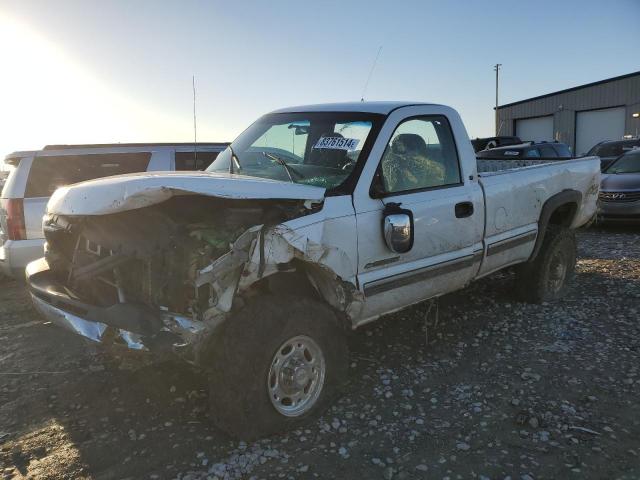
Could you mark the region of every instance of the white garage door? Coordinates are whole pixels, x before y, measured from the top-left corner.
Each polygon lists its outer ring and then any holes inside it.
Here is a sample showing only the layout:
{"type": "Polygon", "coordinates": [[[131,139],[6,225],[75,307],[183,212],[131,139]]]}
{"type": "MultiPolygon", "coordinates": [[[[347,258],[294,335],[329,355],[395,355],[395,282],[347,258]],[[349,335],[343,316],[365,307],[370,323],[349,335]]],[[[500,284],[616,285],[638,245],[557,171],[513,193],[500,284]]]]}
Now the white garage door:
{"type": "Polygon", "coordinates": [[[600,141],[611,140],[619,140],[623,138],[625,127],[625,107],[620,107],[594,111],[578,112],[576,119],[576,154],[583,154],[600,141]]]}
{"type": "Polygon", "coordinates": [[[553,131],[554,133],[553,116],[543,116],[545,117],[540,117],[516,120],[516,135],[524,141],[554,141],[553,131]]]}

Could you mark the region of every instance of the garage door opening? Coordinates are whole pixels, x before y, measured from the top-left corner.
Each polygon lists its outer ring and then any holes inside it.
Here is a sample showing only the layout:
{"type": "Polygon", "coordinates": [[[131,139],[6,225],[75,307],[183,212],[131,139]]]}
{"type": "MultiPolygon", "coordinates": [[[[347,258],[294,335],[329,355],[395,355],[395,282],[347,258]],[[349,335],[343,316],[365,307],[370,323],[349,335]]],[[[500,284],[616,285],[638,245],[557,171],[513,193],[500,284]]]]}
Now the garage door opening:
{"type": "Polygon", "coordinates": [[[553,116],[546,116],[542,117],[530,118],[516,120],[516,135],[524,141],[533,141],[538,142],[545,141],[550,142],[554,140],[554,120],[553,116]]]}
{"type": "Polygon", "coordinates": [[[576,115],[576,148],[575,150],[578,155],[586,154],[593,146],[602,141],[621,140],[624,134],[625,128],[625,107],[617,107],[599,110],[578,112],[576,115]]]}

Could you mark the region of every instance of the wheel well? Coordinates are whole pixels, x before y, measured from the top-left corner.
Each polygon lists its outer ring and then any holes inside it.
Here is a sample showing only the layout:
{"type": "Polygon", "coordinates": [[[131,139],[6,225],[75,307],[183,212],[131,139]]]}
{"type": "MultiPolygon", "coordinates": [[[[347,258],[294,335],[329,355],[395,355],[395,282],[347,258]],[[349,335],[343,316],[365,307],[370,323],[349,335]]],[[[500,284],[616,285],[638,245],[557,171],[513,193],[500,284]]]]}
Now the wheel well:
{"type": "Polygon", "coordinates": [[[554,210],[549,219],[548,224],[558,225],[565,226],[569,227],[574,219],[575,214],[577,210],[577,203],[570,202],[559,206],[554,210]]]}
{"type": "Polygon", "coordinates": [[[195,354],[196,364],[203,365],[210,365],[209,358],[215,350],[219,348],[230,316],[236,313],[258,297],[263,296],[292,296],[319,299],[321,298],[304,271],[297,270],[289,264],[290,269],[270,275],[254,283],[240,295],[234,297],[234,309],[229,315],[207,334],[197,349],[195,354]]]}
{"type": "Polygon", "coordinates": [[[530,261],[535,259],[542,245],[548,224],[570,227],[573,221],[579,205],[582,199],[581,192],[571,189],[567,189],[554,195],[547,200],[543,206],[538,224],[538,234],[534,248],[529,260],[530,261]]]}
{"type": "Polygon", "coordinates": [[[281,294],[285,294],[315,298],[320,298],[317,291],[314,287],[306,273],[297,269],[296,271],[276,273],[264,279],[267,289],[272,293],[276,295],[281,294]]]}
{"type": "Polygon", "coordinates": [[[256,295],[268,294],[277,296],[284,295],[313,299],[329,306],[340,320],[350,327],[350,309],[361,302],[355,286],[342,280],[329,270],[310,263],[295,260],[282,266],[282,270],[266,277],[251,285],[249,289],[242,292],[246,300],[256,295]]]}

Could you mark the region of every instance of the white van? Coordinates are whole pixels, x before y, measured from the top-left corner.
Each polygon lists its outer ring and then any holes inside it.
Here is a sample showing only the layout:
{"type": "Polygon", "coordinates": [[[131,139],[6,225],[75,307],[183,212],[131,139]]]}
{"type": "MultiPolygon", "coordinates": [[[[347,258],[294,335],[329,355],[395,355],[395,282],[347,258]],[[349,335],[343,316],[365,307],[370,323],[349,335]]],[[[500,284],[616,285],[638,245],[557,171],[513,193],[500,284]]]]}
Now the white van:
{"type": "Polygon", "coordinates": [[[228,144],[224,143],[172,144],[166,143],[149,144],[50,145],[39,151],[26,151],[10,153],[3,161],[12,168],[0,195],[0,272],[10,276],[22,277],[27,264],[43,255],[44,236],[41,225],[49,197],[58,187],[83,181],[115,175],[148,171],[189,171],[204,170],[228,144]]]}

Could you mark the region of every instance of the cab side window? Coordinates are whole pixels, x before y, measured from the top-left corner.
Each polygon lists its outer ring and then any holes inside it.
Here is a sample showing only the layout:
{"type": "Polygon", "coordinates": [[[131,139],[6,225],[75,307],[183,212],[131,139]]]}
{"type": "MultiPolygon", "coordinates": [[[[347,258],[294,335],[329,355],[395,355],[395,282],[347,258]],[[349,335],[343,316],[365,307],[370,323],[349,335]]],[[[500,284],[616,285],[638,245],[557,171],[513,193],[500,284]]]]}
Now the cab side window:
{"type": "Polygon", "coordinates": [[[460,184],[461,180],[458,156],[450,126],[445,116],[427,116],[412,118],[404,121],[395,130],[384,152],[376,177],[376,189],[379,193],[386,194],[409,192],[424,189],[460,184]]]}

